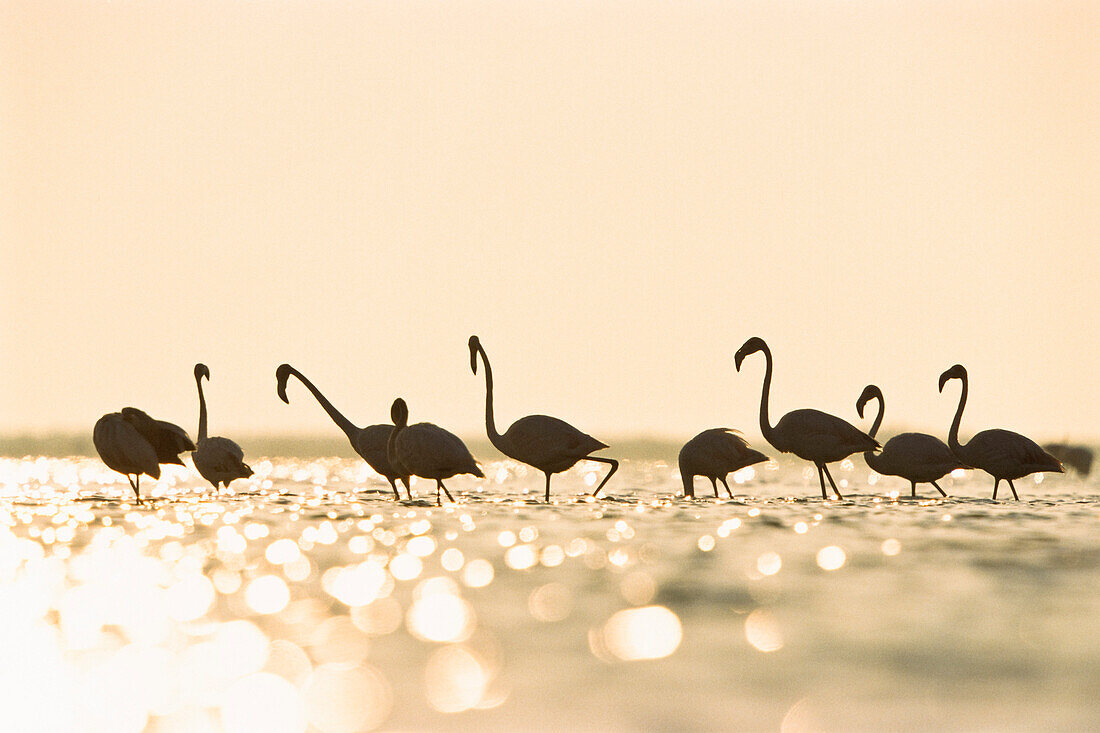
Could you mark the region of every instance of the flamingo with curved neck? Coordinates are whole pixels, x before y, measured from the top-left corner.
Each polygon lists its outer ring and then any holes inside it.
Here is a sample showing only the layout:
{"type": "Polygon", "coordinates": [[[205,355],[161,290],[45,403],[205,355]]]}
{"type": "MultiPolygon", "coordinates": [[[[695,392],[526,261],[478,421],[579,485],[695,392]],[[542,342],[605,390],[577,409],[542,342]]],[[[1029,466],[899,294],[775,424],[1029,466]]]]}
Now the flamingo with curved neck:
{"type": "Polygon", "coordinates": [[[200,475],[214,486],[215,490],[219,490],[219,484],[226,488],[234,479],[250,477],[254,472],[244,461],[243,451],[239,445],[230,439],[219,437],[208,437],[207,426],[207,408],[202,383],[203,378],[210,379],[210,370],[204,363],[195,364],[194,371],[200,405],[198,435],[192,459],[200,475]]]}
{"type": "Polygon", "coordinates": [[[618,468],[618,461],[610,458],[591,456],[592,452],[604,449],[607,445],[558,418],[545,415],[529,415],[514,422],[503,435],[498,432],[495,423],[493,403],[493,379],[491,365],[477,335],[469,338],[470,364],[472,372],[476,375],[479,355],[484,366],[486,387],[486,402],[485,413],[486,431],[490,441],[501,453],[537,469],[545,473],[545,501],[550,502],[550,486],[552,474],[567,470],[583,459],[607,464],[612,467],[591,495],[596,496],[618,468]]]}
{"type": "Polygon", "coordinates": [[[394,425],[378,424],[360,428],[355,425],[340,412],[320,391],[314,384],[299,371],[288,364],[281,364],[276,371],[278,396],[285,403],[289,404],[286,390],[288,379],[292,376],[296,377],[311,393],[333,421],[345,434],[356,453],[365,460],[372,469],[387,480],[397,500],[401,498],[397,481],[402,481],[405,485],[407,497],[412,499],[409,484],[409,472],[399,465],[392,462],[387,455],[387,444],[394,425]]]}
{"type": "Polygon", "coordinates": [[[1015,500],[1020,500],[1012,481],[1037,472],[1063,472],[1064,468],[1061,463],[1032,440],[1018,433],[1001,429],[989,429],[975,434],[967,444],[961,444],[958,438],[962,415],[968,396],[968,373],[962,365],[956,364],[941,374],[938,387],[941,393],[948,380],[957,379],[961,381],[960,399],[950,428],[948,444],[954,455],[967,465],[984,470],[995,478],[992,498],[996,500],[1000,480],[1007,480],[1015,500]]]}
{"type": "Polygon", "coordinates": [[[779,451],[792,453],[813,463],[817,468],[823,500],[829,498],[824,484],[826,476],[838,500],[842,497],[827,467],[827,463],[839,461],[854,453],[879,449],[879,443],[849,423],[835,416],[813,409],[798,409],[785,414],[774,427],[770,423],[768,412],[773,365],[770,349],[760,337],[754,337],[747,340],[735,354],[735,366],[739,372],[743,361],[750,354],[763,351],[766,361],[759,415],[761,432],[766,440],[779,451]]]}
{"type": "MultiPolygon", "coordinates": [[[[916,483],[931,483],[942,496],[948,496],[936,482],[949,472],[959,468],[966,468],[945,443],[934,436],[915,432],[907,432],[892,437],[877,455],[870,450],[863,454],[866,462],[870,468],[880,474],[898,476],[909,480],[911,484],[911,497],[916,498],[916,483]]],[[[867,385],[856,404],[858,414],[863,418],[866,405],[873,399],[878,400],[878,411],[869,434],[875,438],[884,416],[884,398],[880,388],[874,385],[867,385]]]]}

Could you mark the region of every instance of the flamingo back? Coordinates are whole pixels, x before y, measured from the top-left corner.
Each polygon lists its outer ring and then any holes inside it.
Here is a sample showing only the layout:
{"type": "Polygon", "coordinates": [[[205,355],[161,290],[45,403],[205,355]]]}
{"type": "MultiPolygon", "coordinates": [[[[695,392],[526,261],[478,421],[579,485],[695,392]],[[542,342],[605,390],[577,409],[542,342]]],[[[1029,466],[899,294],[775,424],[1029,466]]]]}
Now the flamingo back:
{"type": "Polygon", "coordinates": [[[120,413],[108,413],[100,418],[96,423],[93,430],[93,444],[104,463],[113,470],[125,474],[146,474],[158,480],[161,473],[154,448],[120,413]]]}

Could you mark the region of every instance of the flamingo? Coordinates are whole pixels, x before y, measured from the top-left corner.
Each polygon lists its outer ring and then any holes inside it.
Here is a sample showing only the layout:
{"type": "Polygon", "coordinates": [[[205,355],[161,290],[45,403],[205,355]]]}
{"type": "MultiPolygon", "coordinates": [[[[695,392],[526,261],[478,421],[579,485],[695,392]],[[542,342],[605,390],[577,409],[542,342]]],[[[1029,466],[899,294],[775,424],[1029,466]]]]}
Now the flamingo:
{"type": "MultiPolygon", "coordinates": [[[[953,470],[967,467],[953,454],[948,446],[936,437],[924,433],[908,432],[894,436],[886,442],[879,454],[869,451],[864,453],[865,461],[870,468],[880,474],[898,476],[909,480],[911,484],[911,497],[916,498],[916,484],[926,482],[932,484],[943,497],[948,496],[936,481],[953,470]]],[[[873,399],[879,400],[879,409],[869,434],[875,437],[884,417],[884,398],[879,386],[867,385],[857,402],[857,411],[862,419],[866,404],[873,399]]]]}
{"type": "Polygon", "coordinates": [[[485,367],[486,391],[486,430],[492,445],[507,456],[544,472],[546,480],[545,501],[550,502],[550,484],[552,474],[567,470],[582,459],[609,464],[611,469],[591,495],[596,496],[618,468],[618,461],[610,458],[590,456],[592,452],[604,449],[607,445],[558,418],[545,415],[529,415],[514,422],[503,435],[496,430],[493,408],[493,385],[492,370],[486,353],[476,335],[469,338],[470,362],[473,373],[477,375],[477,358],[479,353],[485,367]]]}
{"type": "Polygon", "coordinates": [[[1060,462],[1029,438],[1011,431],[1000,429],[988,429],[975,434],[967,444],[960,444],[958,436],[962,415],[968,395],[968,377],[966,369],[957,363],[939,377],[939,389],[940,393],[949,379],[959,379],[962,384],[959,403],[950,429],[948,445],[957,458],[968,465],[985,471],[995,478],[992,498],[996,500],[999,483],[1002,479],[1007,481],[1014,498],[1019,499],[1012,480],[1038,472],[1063,472],[1064,468],[1060,462]]]}
{"type": "Polygon", "coordinates": [[[387,443],[387,452],[391,464],[403,465],[409,474],[437,481],[437,505],[441,505],[440,490],[445,493],[450,501],[455,501],[441,481],[459,474],[470,474],[483,479],[483,473],[460,438],[439,426],[429,423],[408,424],[408,409],[404,399],[397,398],[390,409],[394,425],[387,443]]]}
{"type": "Polygon", "coordinates": [[[401,500],[397,480],[404,482],[409,499],[412,499],[409,487],[409,474],[404,468],[392,462],[387,454],[387,444],[394,425],[378,424],[360,428],[356,426],[343,416],[303,374],[288,364],[281,364],[276,371],[278,396],[289,405],[286,389],[288,379],[292,374],[310,391],[337,426],[344,432],[356,453],[362,457],[373,470],[384,477],[390,485],[396,500],[401,500]]]}
{"type": "Polygon", "coordinates": [[[96,423],[93,430],[93,442],[100,457],[108,467],[126,476],[135,494],[138,504],[142,503],[140,492],[140,475],[145,474],[156,480],[161,476],[160,464],[173,464],[184,465],[178,454],[195,450],[195,445],[181,427],[165,421],[156,420],[137,408],[127,407],[118,412],[105,414],[96,423]]]}
{"type": "Polygon", "coordinates": [[[220,483],[227,488],[232,481],[239,478],[249,478],[254,472],[244,461],[243,451],[239,445],[230,439],[219,437],[207,437],[207,408],[202,386],[202,378],[210,379],[210,372],[206,365],[200,363],[195,365],[194,370],[200,405],[198,433],[195,450],[192,454],[192,459],[196,468],[201,476],[212,484],[217,492],[220,483]]]}
{"type": "Polygon", "coordinates": [[[768,420],[768,404],[773,366],[771,353],[766,343],[758,336],[747,340],[735,354],[735,366],[739,372],[745,356],[762,350],[767,360],[760,406],[760,428],[764,438],[779,451],[792,453],[813,463],[817,468],[823,498],[828,499],[824,483],[826,476],[838,499],[843,499],[825,464],[839,461],[854,453],[878,449],[879,443],[849,423],[835,416],[813,409],[799,409],[785,414],[773,428],[768,420]]]}
{"type": "Polygon", "coordinates": [[[678,461],[684,488],[684,497],[694,497],[693,478],[699,474],[711,480],[715,498],[719,496],[716,482],[721,481],[731,499],[733,495],[726,480],[727,475],[744,467],[768,460],[767,456],[749,447],[747,442],[739,435],[727,428],[714,428],[702,431],[686,443],[679,452],[678,461]]]}

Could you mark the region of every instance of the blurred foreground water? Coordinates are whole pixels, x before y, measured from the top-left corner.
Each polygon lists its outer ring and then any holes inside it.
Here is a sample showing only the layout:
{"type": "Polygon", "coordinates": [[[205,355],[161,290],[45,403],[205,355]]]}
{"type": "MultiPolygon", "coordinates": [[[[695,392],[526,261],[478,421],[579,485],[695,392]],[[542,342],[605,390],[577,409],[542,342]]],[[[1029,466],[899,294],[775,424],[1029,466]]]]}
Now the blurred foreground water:
{"type": "MultiPolygon", "coordinates": [[[[0,725],[10,731],[349,731],[448,728],[472,730],[850,730],[854,729],[1081,730],[1100,728],[1100,485],[1070,475],[1018,481],[1022,502],[990,502],[992,480],[977,472],[941,483],[953,497],[909,500],[907,481],[873,475],[859,458],[834,473],[848,500],[822,502],[814,471],[797,462],[768,463],[737,474],[737,499],[674,499],[681,486],[674,466],[658,461],[626,461],[599,501],[583,497],[602,473],[582,466],[554,479],[555,504],[537,504],[543,477],[514,462],[485,462],[487,479],[447,482],[459,503],[436,508],[431,482],[413,484],[421,500],[395,503],[387,486],[358,459],[254,459],[255,476],[219,497],[188,468],[167,467],[161,482],[142,481],[152,501],[136,506],[127,482],[94,459],[0,459],[0,725]]],[[[697,494],[710,494],[709,482],[699,479],[697,494]]]]}

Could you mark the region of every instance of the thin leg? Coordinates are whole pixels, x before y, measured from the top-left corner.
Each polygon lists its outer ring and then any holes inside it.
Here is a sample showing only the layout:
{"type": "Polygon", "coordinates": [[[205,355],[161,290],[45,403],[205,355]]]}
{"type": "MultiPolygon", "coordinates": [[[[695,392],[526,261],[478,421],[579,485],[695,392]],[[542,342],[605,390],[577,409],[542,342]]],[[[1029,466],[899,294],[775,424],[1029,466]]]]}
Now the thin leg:
{"type": "Polygon", "coordinates": [[[135,493],[137,503],[141,505],[142,501],[139,490],[140,484],[140,474],[135,474],[134,480],[130,480],[129,474],[127,477],[130,482],[133,489],[135,493]]]}
{"type": "Polygon", "coordinates": [[[550,491],[551,475],[548,471],[545,474],[546,481],[545,482],[545,499],[546,503],[550,503],[550,491]]]}
{"type": "Polygon", "coordinates": [[[993,497],[992,495],[993,500],[996,500],[997,498],[998,487],[1000,479],[999,478],[995,478],[995,484],[993,490],[993,497]]]}
{"type": "Polygon", "coordinates": [[[821,485],[822,498],[826,501],[828,497],[825,486],[824,478],[822,470],[822,465],[817,465],[820,487],[821,485]]]}
{"type": "Polygon", "coordinates": [[[401,477],[401,481],[404,483],[406,491],[407,498],[411,501],[412,500],[411,489],[411,477],[401,477]]]}
{"type": "Polygon", "coordinates": [[[725,477],[721,477],[720,480],[725,488],[729,498],[732,499],[733,495],[728,485],[727,481],[725,477]]]}
{"type": "Polygon", "coordinates": [[[916,483],[915,481],[911,481],[911,498],[917,498],[916,489],[916,483]]]}
{"type": "Polygon", "coordinates": [[[931,481],[930,483],[937,489],[942,496],[947,497],[948,495],[943,490],[937,483],[936,481],[931,481]]]}
{"type": "Polygon", "coordinates": [[[844,497],[840,493],[831,475],[828,470],[827,465],[822,464],[822,468],[826,477],[827,477],[832,488],[838,499],[843,499],[844,497]]]}
{"type": "Polygon", "coordinates": [[[1006,480],[1012,492],[1013,496],[1016,501],[1019,501],[1019,498],[1013,484],[1012,480],[1006,480]]]}
{"type": "Polygon", "coordinates": [[[591,456],[587,456],[585,460],[594,461],[609,464],[612,468],[610,470],[592,494],[593,497],[597,496],[603,487],[617,470],[619,465],[618,461],[614,459],[591,456]]]}
{"type": "Polygon", "coordinates": [[[439,490],[442,489],[443,493],[447,495],[449,502],[455,503],[452,496],[442,482],[442,480],[437,480],[437,504],[441,503],[440,502],[439,497],[439,490]]]}
{"type": "Polygon", "coordinates": [[[719,494],[717,488],[717,483],[715,478],[711,477],[712,486],[715,498],[719,498],[719,494]]]}
{"type": "Polygon", "coordinates": [[[401,497],[398,489],[397,484],[395,479],[391,477],[386,477],[394,493],[395,500],[400,501],[401,497]]]}

